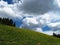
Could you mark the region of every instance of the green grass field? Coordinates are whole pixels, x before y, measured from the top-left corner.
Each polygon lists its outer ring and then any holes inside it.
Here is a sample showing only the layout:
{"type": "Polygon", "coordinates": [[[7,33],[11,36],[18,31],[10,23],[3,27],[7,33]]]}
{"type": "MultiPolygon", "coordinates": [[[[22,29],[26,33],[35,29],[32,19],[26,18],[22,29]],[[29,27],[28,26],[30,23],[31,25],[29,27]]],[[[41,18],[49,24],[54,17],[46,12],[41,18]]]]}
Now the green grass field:
{"type": "Polygon", "coordinates": [[[30,30],[22,29],[17,28],[5,25],[0,25],[0,45],[60,45],[60,39],[55,37],[46,35],[41,33],[35,32],[30,30]]]}

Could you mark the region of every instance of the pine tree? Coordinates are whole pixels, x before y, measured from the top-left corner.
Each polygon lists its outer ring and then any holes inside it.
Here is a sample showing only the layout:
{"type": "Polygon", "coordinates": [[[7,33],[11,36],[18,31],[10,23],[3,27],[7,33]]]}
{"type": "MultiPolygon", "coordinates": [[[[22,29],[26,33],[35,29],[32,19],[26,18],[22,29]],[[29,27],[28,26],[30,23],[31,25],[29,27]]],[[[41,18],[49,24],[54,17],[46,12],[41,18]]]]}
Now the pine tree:
{"type": "Polygon", "coordinates": [[[15,22],[12,21],[14,20],[7,18],[0,18],[0,24],[6,24],[4,25],[14,26],[15,28],[15,22]]]}

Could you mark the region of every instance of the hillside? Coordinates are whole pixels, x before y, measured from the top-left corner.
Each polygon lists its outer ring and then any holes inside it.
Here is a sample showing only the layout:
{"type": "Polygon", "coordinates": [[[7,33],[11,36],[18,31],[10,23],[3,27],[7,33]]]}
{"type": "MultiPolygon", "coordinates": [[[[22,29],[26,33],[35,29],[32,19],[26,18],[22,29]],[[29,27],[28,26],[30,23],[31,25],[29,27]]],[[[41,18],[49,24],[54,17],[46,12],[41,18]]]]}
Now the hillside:
{"type": "Polygon", "coordinates": [[[0,45],[60,45],[60,39],[52,36],[50,36],[36,32],[30,30],[22,29],[17,28],[5,25],[0,25],[0,45]]]}

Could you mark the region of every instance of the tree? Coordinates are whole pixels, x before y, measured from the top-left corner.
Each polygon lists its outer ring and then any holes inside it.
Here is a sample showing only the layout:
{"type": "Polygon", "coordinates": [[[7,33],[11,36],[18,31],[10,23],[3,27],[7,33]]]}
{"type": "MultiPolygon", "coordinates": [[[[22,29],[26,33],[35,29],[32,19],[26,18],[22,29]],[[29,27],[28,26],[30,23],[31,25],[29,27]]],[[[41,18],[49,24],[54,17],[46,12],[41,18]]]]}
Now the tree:
{"type": "Polygon", "coordinates": [[[6,24],[4,25],[14,26],[15,28],[15,22],[12,21],[14,20],[7,18],[0,18],[0,24],[6,24]]]}
{"type": "Polygon", "coordinates": [[[15,27],[16,25],[14,22],[13,26],[15,27]]]}
{"type": "Polygon", "coordinates": [[[53,33],[53,36],[56,37],[60,38],[60,34],[57,34],[53,33]]]}

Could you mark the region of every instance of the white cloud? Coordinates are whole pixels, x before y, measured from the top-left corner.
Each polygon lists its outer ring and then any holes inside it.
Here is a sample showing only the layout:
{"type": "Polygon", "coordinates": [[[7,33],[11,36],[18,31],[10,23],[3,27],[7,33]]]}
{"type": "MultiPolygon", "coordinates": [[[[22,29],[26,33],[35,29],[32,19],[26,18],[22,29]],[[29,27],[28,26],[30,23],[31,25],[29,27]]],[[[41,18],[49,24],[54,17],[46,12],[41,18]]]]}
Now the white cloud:
{"type": "Polygon", "coordinates": [[[45,18],[40,17],[38,18],[33,16],[31,19],[30,17],[26,17],[25,19],[24,18],[22,22],[24,23],[21,25],[22,28],[32,29],[32,30],[35,30],[39,32],[41,31],[42,32],[44,30],[42,28],[45,27],[47,25],[47,20],[45,20],[45,18]],[[41,30],[42,29],[42,30],[41,30]]]}
{"type": "Polygon", "coordinates": [[[38,24],[37,20],[34,18],[28,18],[28,17],[22,21],[24,22],[27,23],[25,22],[30,23],[35,25],[38,24]]]}
{"type": "Polygon", "coordinates": [[[44,31],[40,28],[36,28],[37,33],[38,32],[42,32],[41,33],[44,31]]]}
{"type": "Polygon", "coordinates": [[[42,33],[49,35],[53,35],[53,31],[45,31],[42,33]]]}
{"type": "Polygon", "coordinates": [[[60,0],[55,0],[56,6],[57,4],[60,8],[60,0]]]}
{"type": "Polygon", "coordinates": [[[17,3],[15,4],[8,4],[8,3],[4,1],[0,1],[0,17],[2,17],[13,18],[11,19],[18,17],[20,18],[21,16],[20,15],[21,13],[18,14],[17,11],[17,7],[16,9],[17,5],[16,7],[17,3]]]}
{"type": "Polygon", "coordinates": [[[7,2],[1,1],[0,2],[0,16],[3,17],[8,17],[9,16],[10,18],[11,14],[13,16],[12,14],[14,14],[12,8],[8,7],[8,6],[7,2]]]}
{"type": "Polygon", "coordinates": [[[37,28],[37,27],[39,23],[35,18],[31,18],[27,17],[24,19],[23,18],[23,22],[22,26],[23,28],[27,28],[28,29],[29,28],[33,30],[33,29],[37,28]]]}
{"type": "Polygon", "coordinates": [[[56,23],[52,23],[48,24],[48,26],[53,27],[58,27],[56,26],[60,25],[60,22],[54,22],[56,23]]]}
{"type": "Polygon", "coordinates": [[[6,6],[7,6],[7,2],[1,1],[0,2],[0,8],[2,8],[6,6]]]}

